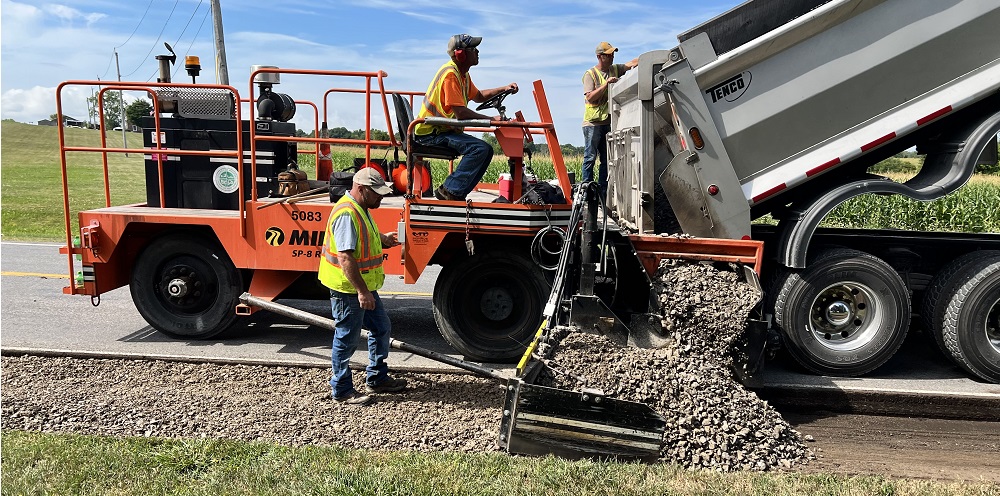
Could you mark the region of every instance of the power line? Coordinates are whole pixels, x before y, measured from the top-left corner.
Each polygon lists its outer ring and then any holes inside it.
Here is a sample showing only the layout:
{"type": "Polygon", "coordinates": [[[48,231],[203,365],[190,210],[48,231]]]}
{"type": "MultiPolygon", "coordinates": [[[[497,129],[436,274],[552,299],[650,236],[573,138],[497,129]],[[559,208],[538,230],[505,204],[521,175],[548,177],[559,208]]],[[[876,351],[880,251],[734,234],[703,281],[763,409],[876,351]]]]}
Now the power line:
{"type": "MultiPolygon", "coordinates": [[[[193,46],[194,42],[198,39],[200,32],[204,26],[205,22],[208,18],[211,11],[209,8],[206,12],[200,25],[198,30],[195,35],[192,39],[187,50],[185,52],[185,57],[187,56],[193,46]]],[[[172,78],[174,77],[179,69],[179,65],[175,70],[172,78]]]]}
{"type": "Polygon", "coordinates": [[[149,56],[159,43],[163,33],[165,30],[175,10],[179,0],[175,0],[174,4],[156,40],[153,45],[144,57],[140,61],[139,65],[130,73],[125,75],[124,77],[128,77],[138,71],[144,63],[148,60],[149,56]]]}
{"type": "MultiPolygon", "coordinates": [[[[199,2],[189,18],[182,31],[175,42],[172,46],[177,46],[190,24],[200,8],[204,0],[199,0],[199,2]]],[[[159,68],[157,68],[150,77],[146,80],[147,82],[151,81],[158,76],[159,72],[159,68]]],[[[171,77],[172,80],[175,75],[178,69],[175,69],[174,73],[171,77]]],[[[195,40],[197,37],[197,32],[195,35],[195,40]]],[[[198,32],[200,34],[200,27],[198,32]]],[[[202,24],[202,26],[204,22],[204,18],[202,24]]]]}
{"type": "MultiPolygon", "coordinates": [[[[199,0],[199,2],[194,11],[193,11],[180,35],[178,37],[174,44],[176,46],[187,29],[203,2],[203,0],[199,0]]],[[[192,45],[197,36],[200,32],[200,26],[199,29],[192,40],[192,45]]],[[[172,80],[176,75],[177,71],[179,70],[179,65],[175,70],[172,76],[172,80]]],[[[204,22],[203,19],[202,26],[204,22]]],[[[185,57],[187,54],[185,52],[185,57]]]]}
{"type": "MultiPolygon", "coordinates": [[[[150,0],[149,5],[148,3],[144,13],[137,24],[133,31],[126,40],[120,45],[114,47],[113,51],[124,46],[124,45],[128,43],[137,31],[140,26],[148,13],[151,6],[154,0],[150,0]]],[[[114,61],[114,53],[110,59],[104,75],[100,76],[103,78],[109,73],[111,63],[114,61]]]]}

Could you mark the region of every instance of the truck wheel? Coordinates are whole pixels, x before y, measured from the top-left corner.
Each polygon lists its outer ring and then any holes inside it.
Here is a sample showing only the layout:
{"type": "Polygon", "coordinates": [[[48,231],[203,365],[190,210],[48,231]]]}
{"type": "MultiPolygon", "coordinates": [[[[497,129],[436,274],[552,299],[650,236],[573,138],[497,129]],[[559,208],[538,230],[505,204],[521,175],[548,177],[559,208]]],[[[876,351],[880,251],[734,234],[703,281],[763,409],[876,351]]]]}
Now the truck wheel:
{"type": "Polygon", "coordinates": [[[804,271],[784,274],[777,287],[781,289],[774,302],[775,320],[786,336],[790,354],[806,368],[818,374],[840,376],[857,376],[871,371],[888,361],[898,350],[905,338],[909,326],[910,304],[907,288],[896,271],[881,259],[860,251],[837,248],[821,253],[804,271]]]}
{"type": "Polygon", "coordinates": [[[534,265],[527,257],[507,252],[491,251],[465,258],[444,268],[436,281],[433,299],[433,315],[442,335],[452,347],[469,359],[487,362],[512,362],[519,359],[534,336],[540,323],[542,311],[549,292],[549,287],[540,268],[534,265]]]}
{"type": "Polygon", "coordinates": [[[951,356],[943,340],[941,324],[947,307],[947,303],[941,304],[943,295],[954,291],[956,286],[965,282],[965,276],[961,274],[969,265],[983,260],[990,257],[1000,256],[1000,251],[974,251],[961,256],[953,260],[940,269],[925,292],[921,308],[921,316],[926,329],[943,355],[950,358],[951,356]]]}
{"type": "Polygon", "coordinates": [[[214,336],[227,329],[236,319],[235,307],[242,290],[242,277],[226,253],[216,245],[193,236],[174,235],[152,241],[138,257],[132,274],[130,286],[132,297],[139,312],[152,327],[172,337],[202,339],[214,336]]]}
{"type": "Polygon", "coordinates": [[[941,297],[934,314],[941,319],[932,323],[940,330],[943,342],[951,358],[966,371],[984,380],[994,383],[1000,383],[1000,255],[978,259],[953,276],[955,281],[941,297]]]}

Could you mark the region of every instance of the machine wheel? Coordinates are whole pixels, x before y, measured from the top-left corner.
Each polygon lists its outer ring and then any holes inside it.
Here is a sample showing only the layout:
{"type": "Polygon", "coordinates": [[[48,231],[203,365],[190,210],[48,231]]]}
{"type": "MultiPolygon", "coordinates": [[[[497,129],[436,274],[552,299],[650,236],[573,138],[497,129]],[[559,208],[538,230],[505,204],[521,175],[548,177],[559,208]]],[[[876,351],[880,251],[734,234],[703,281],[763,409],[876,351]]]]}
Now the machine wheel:
{"type": "Polygon", "coordinates": [[[172,337],[201,339],[210,338],[227,329],[236,319],[235,307],[243,287],[241,275],[225,252],[215,244],[190,235],[174,235],[151,241],[138,257],[132,274],[130,286],[133,299],[141,315],[154,328],[172,337]]]}
{"type": "Polygon", "coordinates": [[[784,274],[778,281],[779,292],[774,304],[775,321],[785,334],[789,352],[804,367],[818,374],[841,376],[857,376],[871,371],[888,361],[903,343],[909,326],[910,302],[906,286],[896,271],[881,259],[860,251],[838,248],[821,253],[804,271],[784,274]]]}
{"type": "Polygon", "coordinates": [[[987,258],[1000,256],[1000,251],[974,251],[961,256],[950,262],[940,269],[925,292],[921,308],[921,316],[928,333],[932,336],[939,350],[947,357],[952,357],[943,340],[941,323],[948,303],[941,304],[943,295],[954,291],[956,286],[966,281],[958,277],[969,265],[983,260],[987,258]]]}
{"type": "Polygon", "coordinates": [[[443,336],[452,347],[469,359],[487,362],[512,362],[519,359],[537,331],[550,286],[544,278],[543,271],[524,256],[515,253],[492,251],[465,258],[444,268],[437,279],[433,299],[433,315],[443,336]]]}
{"type": "Polygon", "coordinates": [[[1000,254],[975,260],[953,276],[954,282],[942,295],[934,312],[935,317],[941,318],[934,321],[935,328],[940,329],[941,337],[949,355],[957,364],[970,373],[991,383],[1000,383],[1000,254]]]}

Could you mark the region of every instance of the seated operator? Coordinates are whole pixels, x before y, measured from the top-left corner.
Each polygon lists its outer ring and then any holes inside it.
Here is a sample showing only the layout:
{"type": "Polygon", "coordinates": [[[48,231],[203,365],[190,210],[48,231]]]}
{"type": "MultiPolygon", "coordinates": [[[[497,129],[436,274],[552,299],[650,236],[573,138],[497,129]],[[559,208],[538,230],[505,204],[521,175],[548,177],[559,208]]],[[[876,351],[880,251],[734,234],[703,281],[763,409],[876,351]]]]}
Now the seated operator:
{"type": "MultiPolygon", "coordinates": [[[[483,38],[460,33],[449,40],[447,52],[452,59],[438,70],[425,95],[417,118],[438,117],[461,119],[492,119],[467,107],[469,101],[482,102],[506,90],[518,91],[517,83],[481,91],[474,85],[468,72],[471,67],[479,63],[478,46],[483,38]]],[[[415,126],[414,139],[420,144],[449,147],[462,156],[461,161],[435,192],[435,197],[442,200],[463,200],[478,184],[492,160],[493,150],[491,146],[479,138],[466,134],[458,128],[420,123],[415,126]]]]}

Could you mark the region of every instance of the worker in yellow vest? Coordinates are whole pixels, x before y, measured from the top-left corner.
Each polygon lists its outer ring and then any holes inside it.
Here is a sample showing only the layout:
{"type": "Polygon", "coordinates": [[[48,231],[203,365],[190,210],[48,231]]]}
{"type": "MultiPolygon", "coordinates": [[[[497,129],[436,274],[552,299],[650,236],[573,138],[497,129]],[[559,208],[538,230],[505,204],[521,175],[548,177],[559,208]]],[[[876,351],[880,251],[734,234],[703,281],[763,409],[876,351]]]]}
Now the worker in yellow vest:
{"type": "Polygon", "coordinates": [[[638,58],[634,59],[625,64],[614,64],[614,53],[619,50],[606,41],[597,45],[596,52],[598,63],[584,74],[583,79],[585,106],[583,129],[585,153],[582,168],[582,182],[594,181],[593,168],[598,155],[600,159],[598,179],[602,195],[607,195],[607,144],[606,137],[610,130],[610,112],[608,86],[618,81],[619,77],[638,64],[638,58]]]}
{"type": "MultiPolygon", "coordinates": [[[[511,90],[516,93],[518,88],[516,83],[480,91],[472,82],[469,69],[479,63],[479,45],[483,38],[460,33],[449,38],[447,52],[452,59],[440,67],[425,94],[418,118],[437,117],[456,119],[493,119],[468,108],[468,101],[483,102],[504,91],[511,90]]],[[[477,185],[485,173],[493,157],[493,148],[483,140],[464,133],[458,128],[418,123],[414,130],[414,139],[420,144],[446,147],[454,150],[463,158],[435,193],[435,197],[444,200],[463,200],[477,185]]]]}
{"type": "Polygon", "coordinates": [[[384,282],[382,249],[398,246],[397,233],[381,234],[368,210],[380,207],[383,196],[392,192],[380,173],[373,168],[363,168],[354,175],[352,189],[337,202],[329,217],[318,274],[320,282],[330,289],[333,320],[336,324],[332,348],[332,375],[330,383],[334,400],[348,405],[366,405],[372,402],[371,393],[401,392],[406,386],[407,380],[389,377],[387,361],[390,341],[391,322],[377,292],[384,282]],[[368,346],[369,363],[366,369],[366,395],[354,389],[350,360],[356,350],[358,339],[363,326],[369,330],[368,346]]]}

